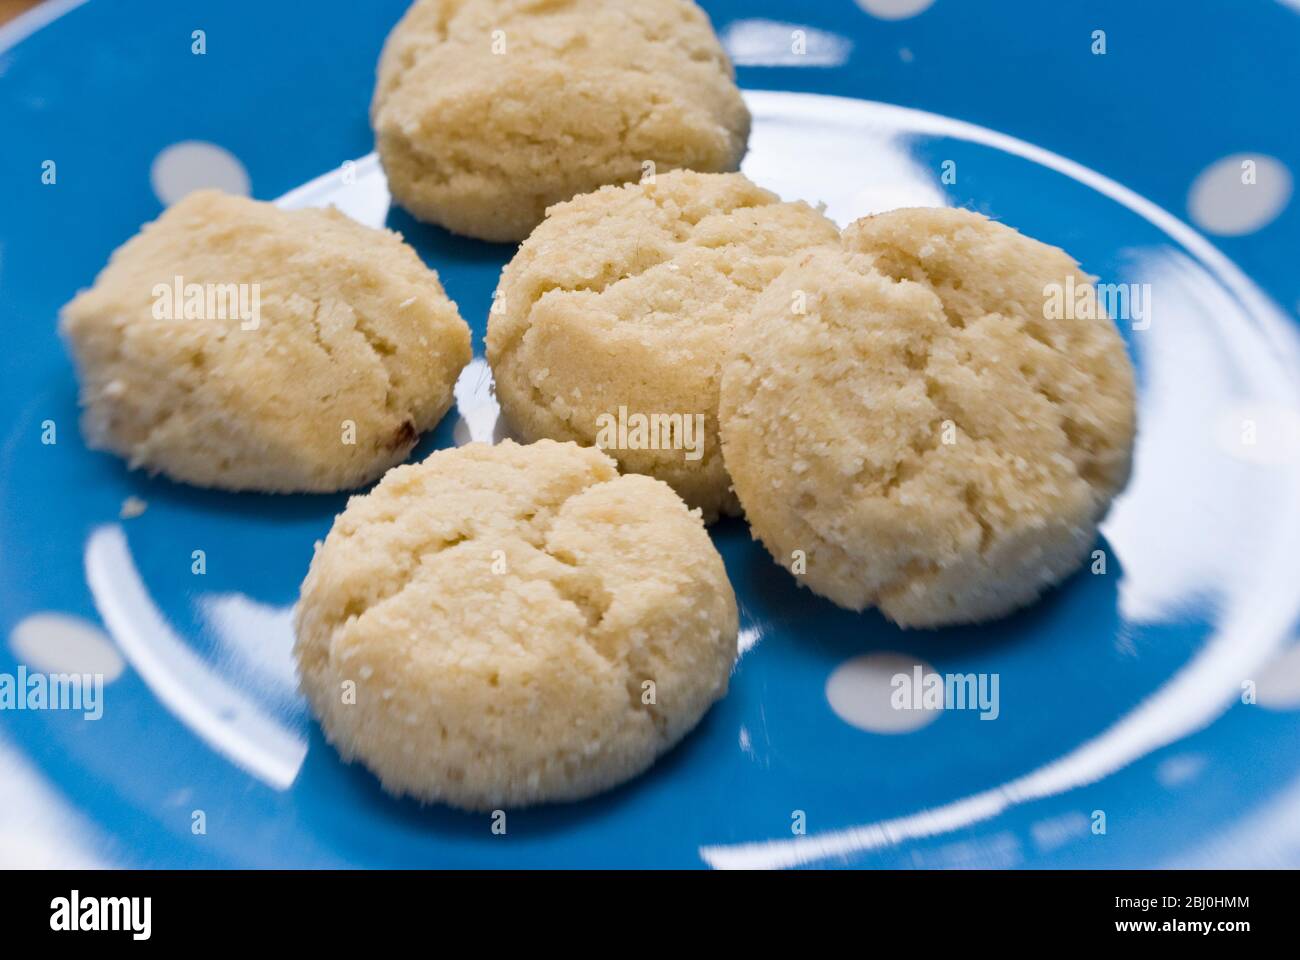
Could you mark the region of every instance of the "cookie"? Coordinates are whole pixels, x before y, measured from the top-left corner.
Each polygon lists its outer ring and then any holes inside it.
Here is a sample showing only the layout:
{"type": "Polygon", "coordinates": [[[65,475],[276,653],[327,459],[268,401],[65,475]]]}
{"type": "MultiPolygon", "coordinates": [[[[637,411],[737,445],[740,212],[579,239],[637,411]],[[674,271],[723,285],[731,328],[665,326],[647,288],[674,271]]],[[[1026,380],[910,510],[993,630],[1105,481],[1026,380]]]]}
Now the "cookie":
{"type": "Polygon", "coordinates": [[[415,216],[468,236],[495,241],[522,241],[542,219],[547,207],[604,185],[638,181],[648,169],[736,170],[745,151],[751,119],[735,85],[733,70],[701,8],[688,0],[570,0],[561,4],[528,0],[417,0],[390,34],[381,57],[370,115],[377,147],[394,199],[415,216]]]}
{"type": "Polygon", "coordinates": [[[1074,570],[1094,543],[1098,522],[1128,477],[1135,429],[1134,371],[1111,319],[1045,319],[1052,288],[1091,283],[1067,254],[965,210],[911,208],[860,220],[845,230],[842,250],[813,251],[787,270],[758,300],[723,368],[720,413],[724,457],[754,534],[808,588],[851,610],[874,606],[903,627],[989,620],[1020,607],[1074,570]]]}
{"type": "Polygon", "coordinates": [[[762,289],[788,265],[791,256],[817,245],[838,245],[838,230],[832,222],[805,203],[787,203],[738,174],[708,174],[680,171],[657,176],[655,182],[603,188],[554,207],[504,270],[488,324],[487,349],[503,414],[515,435],[524,439],[553,438],[600,446],[628,470],[664,479],[708,519],[738,510],[717,442],[717,405],[720,365],[738,321],[745,318],[762,289]]]}
{"type": "Polygon", "coordinates": [[[700,521],[665,484],[645,476],[618,476],[613,461],[595,449],[545,441],[525,446],[506,441],[496,446],[477,444],[436,452],[422,463],[395,468],[367,495],[353,498],[315,554],[296,611],[296,655],[302,687],[328,738],[347,761],[360,760],[392,792],[478,811],[586,797],[634,777],[684,736],[725,692],[737,649],[737,607],[722,562],[700,521]]]}
{"type": "Polygon", "coordinates": [[[115,252],[95,283],[64,308],[60,325],[77,365],[87,442],[128,459],[130,463],[190,484],[234,490],[325,492],[357,487],[406,458],[422,432],[434,426],[450,408],[454,381],[471,356],[469,330],[433,273],[396,233],[364,227],[333,209],[286,211],[263,202],[202,190],[185,197],[115,252]]]}

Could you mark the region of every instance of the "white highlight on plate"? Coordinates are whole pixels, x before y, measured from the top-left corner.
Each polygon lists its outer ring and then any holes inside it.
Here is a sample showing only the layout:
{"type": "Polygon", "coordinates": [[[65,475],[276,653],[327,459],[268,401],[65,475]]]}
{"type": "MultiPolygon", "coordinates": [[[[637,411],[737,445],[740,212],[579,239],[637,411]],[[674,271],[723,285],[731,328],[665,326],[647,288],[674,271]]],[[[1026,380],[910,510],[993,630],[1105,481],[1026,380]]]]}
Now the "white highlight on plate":
{"type": "MultiPolygon", "coordinates": [[[[1102,529],[1122,563],[1121,610],[1139,608],[1158,616],[1166,608],[1151,593],[1169,579],[1218,587],[1217,624],[1196,655],[1158,690],[1107,729],[1057,759],[997,787],[940,806],[881,821],[799,837],[700,847],[701,858],[714,868],[780,868],[851,856],[921,838],[937,837],[995,818],[1008,809],[1098,781],[1144,756],[1210,724],[1240,699],[1239,681],[1273,658],[1288,637],[1300,610],[1294,584],[1300,581],[1300,560],[1293,550],[1300,537],[1299,471],[1290,464],[1255,472],[1250,498],[1238,494],[1215,508],[1243,506],[1237,517],[1268,536],[1235,539],[1252,547],[1252,556],[1207,556],[1215,551],[1189,548],[1206,516],[1183,510],[1178,530],[1139,511],[1152,503],[1150,484],[1161,477],[1142,473],[1152,462],[1139,454],[1133,483],[1102,529]],[[1185,536],[1181,551],[1170,556],[1148,545],[1179,530],[1185,536]],[[1208,582],[1232,563],[1238,570],[1217,586],[1208,582]],[[1258,495],[1259,503],[1238,504],[1258,495]]],[[[863,146],[882,136],[902,143],[915,136],[951,137],[991,147],[1059,172],[1129,209],[1167,235],[1191,255],[1171,254],[1167,266],[1183,272],[1178,304],[1209,281],[1254,336],[1231,338],[1222,335],[1223,316],[1218,317],[1219,337],[1207,337],[1206,318],[1196,313],[1181,317],[1162,301],[1151,330],[1133,333],[1138,351],[1162,351],[1161,336],[1189,328],[1193,337],[1219,346],[1220,364],[1250,370],[1250,379],[1234,391],[1300,408],[1293,371],[1300,368],[1300,345],[1292,322],[1239,268],[1195,230],[1141,196],[1087,168],[1031,144],[972,124],[897,106],[806,94],[750,92],[747,97],[759,131],[775,116],[794,141],[863,146]]],[[[1213,448],[1212,425],[1185,410],[1144,409],[1139,412],[1139,446],[1181,422],[1187,431],[1200,431],[1200,450],[1209,450],[1216,460],[1212,490],[1241,481],[1242,474],[1219,469],[1234,462],[1213,448]]],[[[826,157],[814,146],[820,169],[845,162],[826,157]]],[[[1162,362],[1142,370],[1168,376],[1171,367],[1162,362]]],[[[1162,489],[1166,492],[1188,488],[1186,482],[1162,489]]],[[[1182,454],[1171,465],[1188,463],[1182,454]]],[[[1156,386],[1146,395],[1160,397],[1156,386]]]]}
{"type": "Polygon", "coordinates": [[[853,43],[849,38],[830,32],[799,24],[755,18],[738,20],[729,24],[719,39],[734,64],[743,66],[835,67],[844,64],[851,54],[853,43]],[[797,41],[802,44],[803,53],[796,53],[797,41]]]}
{"type": "Polygon", "coordinates": [[[151,166],[150,181],[155,195],[165,206],[169,206],[193,191],[204,188],[215,188],[228,193],[247,196],[251,193],[250,178],[242,163],[231,152],[216,144],[204,141],[184,141],[165,148],[156,156],[151,166]]]}
{"type": "Polygon", "coordinates": [[[747,626],[739,629],[737,640],[737,657],[742,657],[755,647],[761,638],[761,633],[755,626],[747,626]]]}
{"type": "Polygon", "coordinates": [[[1215,436],[1221,450],[1232,457],[1250,463],[1265,466],[1293,463],[1300,460],[1300,412],[1278,405],[1248,404],[1222,414],[1216,423],[1215,436]]]}
{"type": "Polygon", "coordinates": [[[935,672],[930,665],[912,656],[894,652],[873,652],[849,659],[834,670],[826,681],[825,694],[831,709],[845,722],[868,733],[897,734],[912,732],[927,726],[939,717],[941,710],[919,707],[915,709],[896,709],[892,702],[894,677],[901,674],[907,677],[910,684],[914,669],[919,664],[924,676],[935,672]]]}
{"type": "Polygon", "coordinates": [[[1263,667],[1256,682],[1256,698],[1259,705],[1275,710],[1300,710],[1300,642],[1296,642],[1263,667]]]}
{"type": "Polygon", "coordinates": [[[378,228],[385,227],[391,204],[391,200],[381,163],[374,152],[358,159],[347,161],[338,168],[320,176],[284,194],[274,202],[285,209],[320,208],[333,206],[363,225],[378,228]]]}
{"type": "Polygon", "coordinates": [[[112,524],[94,529],[85,547],[86,578],[101,616],[125,657],[166,708],[207,744],[237,765],[275,789],[284,790],[292,784],[308,751],[306,741],[221,677],[175,633],[153,601],[139,575],[121,525],[112,524]]]}
{"type": "Polygon", "coordinates": [[[456,409],[459,415],[453,429],[453,441],[458,447],[473,442],[495,443],[505,437],[504,424],[500,417],[500,408],[492,391],[493,379],[491,370],[485,358],[475,357],[462,371],[454,387],[456,409]]]}
{"type": "Polygon", "coordinates": [[[23,869],[108,869],[120,865],[105,857],[117,845],[101,833],[96,825],[62,795],[41,771],[0,735],[0,854],[0,870],[23,869]]]}
{"type": "Polygon", "coordinates": [[[751,738],[747,729],[743,725],[739,728],[738,735],[738,744],[741,750],[753,758],[754,754],[751,738]]]}
{"type": "Polygon", "coordinates": [[[1184,848],[1168,862],[1151,864],[1154,869],[1280,869],[1293,870],[1300,859],[1300,776],[1281,787],[1258,808],[1240,819],[1224,824],[1221,830],[1213,831],[1208,841],[1195,850],[1184,848]]]}
{"type": "Polygon", "coordinates": [[[935,0],[855,0],[858,6],[866,12],[880,19],[895,20],[905,19],[916,16],[932,6],[935,0]]]}
{"type": "Polygon", "coordinates": [[[106,684],[116,680],[124,669],[124,661],[112,641],[98,625],[80,617],[54,612],[42,612],[27,616],[14,627],[9,638],[10,646],[18,660],[33,669],[48,673],[101,674],[106,684]]]}
{"type": "Polygon", "coordinates": [[[862,103],[812,95],[782,94],[760,91],[743,91],[743,96],[755,120],[742,170],[752,181],[779,194],[785,200],[803,200],[812,205],[825,204],[825,214],[842,227],[862,217],[901,207],[946,207],[949,201],[937,178],[940,171],[919,165],[895,127],[866,112],[853,125],[818,120],[834,116],[835,102],[862,103]],[[808,157],[816,157],[817,177],[808,177],[808,157]],[[815,109],[811,117],[804,111],[815,109]]]}
{"type": "Polygon", "coordinates": [[[294,607],[265,605],[241,593],[206,594],[198,600],[199,610],[218,640],[223,673],[235,678],[241,687],[254,690],[275,702],[283,712],[297,716],[303,714],[303,704],[297,693],[296,663],[293,655],[294,635],[292,623],[294,607]]]}
{"type": "MultiPolygon", "coordinates": [[[[1214,606],[1257,590],[1257,544],[1275,541],[1280,517],[1275,507],[1293,502],[1298,473],[1282,459],[1276,468],[1260,470],[1240,450],[1227,457],[1225,428],[1242,437],[1242,420],[1224,428],[1234,411],[1276,407],[1288,394],[1295,405],[1295,369],[1300,369],[1294,334],[1283,326],[1275,306],[1248,303],[1202,255],[1199,260],[1172,249],[1143,249],[1130,252],[1133,265],[1123,279],[1148,282],[1154,306],[1150,329],[1131,333],[1145,387],[1140,391],[1134,475],[1101,528],[1123,567],[1119,588],[1120,611],[1125,622],[1156,623],[1184,614],[1190,605],[1214,606]],[[1242,337],[1242,327],[1256,326],[1260,332],[1242,337]],[[1270,337],[1270,317],[1278,323],[1270,337]]],[[[1257,432],[1256,457],[1278,451],[1273,434],[1261,424],[1257,432]]],[[[1295,560],[1287,558],[1280,566],[1300,580],[1295,560]]]]}
{"type": "Polygon", "coordinates": [[[1225,157],[1208,166],[1194,181],[1189,192],[1188,207],[1191,219],[1204,230],[1222,236],[1237,236],[1255,232],[1273,221],[1288,204],[1293,188],[1291,173],[1282,162],[1270,156],[1244,153],[1225,157]]]}

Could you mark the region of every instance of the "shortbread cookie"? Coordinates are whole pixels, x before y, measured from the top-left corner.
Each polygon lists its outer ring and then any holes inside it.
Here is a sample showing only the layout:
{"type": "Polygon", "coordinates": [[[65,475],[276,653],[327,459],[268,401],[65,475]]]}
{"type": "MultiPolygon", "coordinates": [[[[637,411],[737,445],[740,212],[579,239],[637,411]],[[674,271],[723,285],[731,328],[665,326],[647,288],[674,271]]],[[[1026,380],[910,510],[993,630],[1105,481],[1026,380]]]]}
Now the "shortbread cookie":
{"type": "Polygon", "coordinates": [[[724,695],[737,650],[737,608],[722,562],[699,520],[664,483],[642,476],[619,476],[611,459],[594,449],[543,441],[526,447],[508,441],[435,452],[423,463],[394,468],[370,494],[352,499],[315,555],[296,611],[296,652],[301,684],[327,736],[346,760],[365,763],[392,793],[482,810],[586,797],[638,775],[695,726],[712,703],[724,695]]]}
{"type": "Polygon", "coordinates": [[[502,409],[515,435],[527,439],[547,437],[601,446],[627,470],[654,475],[672,485],[691,506],[701,508],[707,520],[739,510],[717,444],[717,402],[720,365],[738,321],[745,319],[759,293],[798,253],[816,245],[838,245],[838,230],[831,221],[804,203],[787,203],[738,174],[705,174],[683,171],[657,176],[656,182],[604,188],[555,207],[505,268],[488,325],[487,345],[502,409]]]}
{"type": "Polygon", "coordinates": [[[738,333],[723,373],[720,410],[724,455],[754,535],[809,588],[852,610],[874,605],[902,626],[929,626],[994,618],[1019,607],[1074,570],[1094,542],[1097,523],[1128,478],[1135,426],[1134,372],[1114,323],[1108,319],[1045,319],[1052,285],[1092,283],[1067,254],[965,210],[911,208],[861,220],[844,231],[843,250],[810,252],[772,284],[738,333]]]}
{"type": "Polygon", "coordinates": [[[648,169],[737,170],[748,139],[750,116],[734,83],[734,72],[701,8],[688,0],[567,0],[561,4],[520,0],[417,0],[387,38],[380,64],[370,117],[393,198],[417,217],[465,235],[496,241],[521,241],[541,221],[548,206],[605,185],[640,180],[648,169]]]}
{"type": "Polygon", "coordinates": [[[339,490],[364,484],[407,456],[421,433],[436,424],[450,407],[454,381],[471,356],[469,330],[433,273],[397,234],[360,225],[333,209],[292,211],[211,190],[189,194],[119,249],[91,287],[64,308],[61,326],[78,366],[86,436],[92,446],[117,453],[136,465],[198,486],[278,492],[339,490]]]}

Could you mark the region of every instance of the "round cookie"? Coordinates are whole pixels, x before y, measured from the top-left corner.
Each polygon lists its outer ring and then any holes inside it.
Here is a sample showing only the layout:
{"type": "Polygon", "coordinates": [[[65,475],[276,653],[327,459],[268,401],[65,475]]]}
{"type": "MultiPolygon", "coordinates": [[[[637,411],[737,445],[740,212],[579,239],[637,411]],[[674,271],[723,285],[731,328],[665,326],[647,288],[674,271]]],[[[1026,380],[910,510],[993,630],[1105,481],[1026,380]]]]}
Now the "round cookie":
{"type": "Polygon", "coordinates": [[[738,320],[745,318],[759,293],[799,253],[813,246],[838,244],[838,228],[805,203],[787,203],[738,174],[707,174],[679,171],[657,176],[655,182],[609,187],[555,206],[504,269],[487,330],[487,352],[502,410],[516,435],[525,439],[554,438],[601,446],[626,470],[653,475],[671,484],[691,507],[700,507],[706,519],[739,511],[716,439],[719,368],[738,320]]]}
{"type": "Polygon", "coordinates": [[[703,11],[690,0],[572,0],[559,4],[522,0],[417,0],[390,34],[381,57],[370,117],[393,198],[417,217],[465,235],[495,241],[521,241],[541,221],[548,206],[605,185],[640,180],[649,162],[662,172],[675,168],[715,171],[737,170],[749,136],[750,116],[734,83],[734,72],[703,11]]]}
{"type": "Polygon", "coordinates": [[[84,428],[91,446],[116,452],[136,465],[200,486],[240,490],[323,492],[361,486],[407,456],[421,433],[435,425],[451,406],[453,382],[471,357],[469,330],[433,273],[395,233],[367,228],[333,209],[286,211],[271,205],[210,190],[187,195],[115,252],[91,289],[82,292],[62,310],[61,331],[70,345],[81,383],[84,428]]]}
{"type": "Polygon", "coordinates": [[[805,586],[855,611],[873,605],[903,627],[989,620],[1023,605],[1075,569],[1094,541],[1097,523],[1128,478],[1135,426],[1133,369],[1111,319],[1045,320],[1049,285],[1092,283],[1067,254],[965,210],[908,208],[858,221],[844,232],[843,249],[811,252],[788,270],[758,300],[749,323],[740,327],[722,377],[720,413],[724,456],[754,534],[805,586]],[[802,296],[806,309],[791,311],[802,296]]]}
{"type": "Polygon", "coordinates": [[[737,608],[722,562],[698,517],[663,483],[644,476],[619,476],[611,460],[595,449],[544,441],[526,447],[509,441],[434,452],[424,463],[395,468],[366,496],[353,497],[314,556],[295,615],[300,682],[327,736],[345,759],[363,761],[390,792],[480,810],[586,797],[637,775],[685,735],[726,691],[737,648],[737,608]]]}

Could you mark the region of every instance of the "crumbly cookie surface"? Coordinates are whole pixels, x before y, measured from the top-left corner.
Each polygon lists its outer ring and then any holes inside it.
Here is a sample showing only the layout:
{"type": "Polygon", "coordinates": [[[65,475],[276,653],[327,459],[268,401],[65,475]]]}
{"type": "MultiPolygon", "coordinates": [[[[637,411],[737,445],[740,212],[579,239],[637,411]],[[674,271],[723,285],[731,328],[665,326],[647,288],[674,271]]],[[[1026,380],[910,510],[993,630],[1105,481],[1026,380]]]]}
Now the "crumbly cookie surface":
{"type": "Polygon", "coordinates": [[[601,186],[641,180],[647,161],[660,173],[678,167],[706,171],[736,170],[745,151],[751,120],[734,82],[734,73],[704,13],[688,0],[417,0],[388,37],[381,60],[370,114],[378,149],[394,198],[415,216],[461,234],[496,241],[522,241],[542,219],[547,207],[601,186]]]}
{"type": "Polygon", "coordinates": [[[241,490],[324,492],[361,486],[407,456],[421,433],[435,425],[450,407],[454,381],[471,356],[469,329],[431,271],[397,234],[360,225],[333,209],[292,211],[213,191],[200,191],[185,197],[116,251],[92,286],[63,309],[60,327],[77,363],[87,440],[150,470],[196,485],[241,490]]]}
{"type": "Polygon", "coordinates": [[[617,475],[613,462],[597,450],[547,441],[525,446],[508,441],[436,452],[422,463],[394,468],[370,494],[353,498],[315,554],[296,612],[296,654],[302,686],[329,739],[347,760],[361,760],[391,792],[478,810],[586,797],[635,776],[694,727],[713,702],[724,695],[736,653],[737,609],[721,560],[697,516],[668,487],[650,477],[617,475]]]}
{"type": "Polygon", "coordinates": [[[804,203],[787,203],[738,174],[704,174],[680,171],[657,176],[655,183],[608,187],[554,207],[504,270],[489,319],[487,349],[502,409],[515,435],[523,439],[551,438],[600,445],[627,470],[653,475],[669,483],[708,519],[738,510],[717,442],[719,367],[739,323],[744,321],[761,291],[800,251],[838,244],[839,232],[831,221],[804,203]],[[635,434],[638,415],[649,425],[642,436],[635,434]]]}
{"type": "Polygon", "coordinates": [[[866,218],[845,229],[842,250],[814,251],[784,273],[760,298],[723,369],[720,412],[724,456],[752,529],[776,559],[811,589],[852,610],[875,606],[903,626],[929,626],[994,618],[1019,607],[1074,570],[1094,542],[1097,523],[1127,479],[1135,429],[1134,372],[1114,323],[1108,319],[1044,319],[1045,287],[1091,281],[1064,252],[965,210],[913,209],[866,218]],[[803,313],[791,308],[803,297],[803,313]]]}

